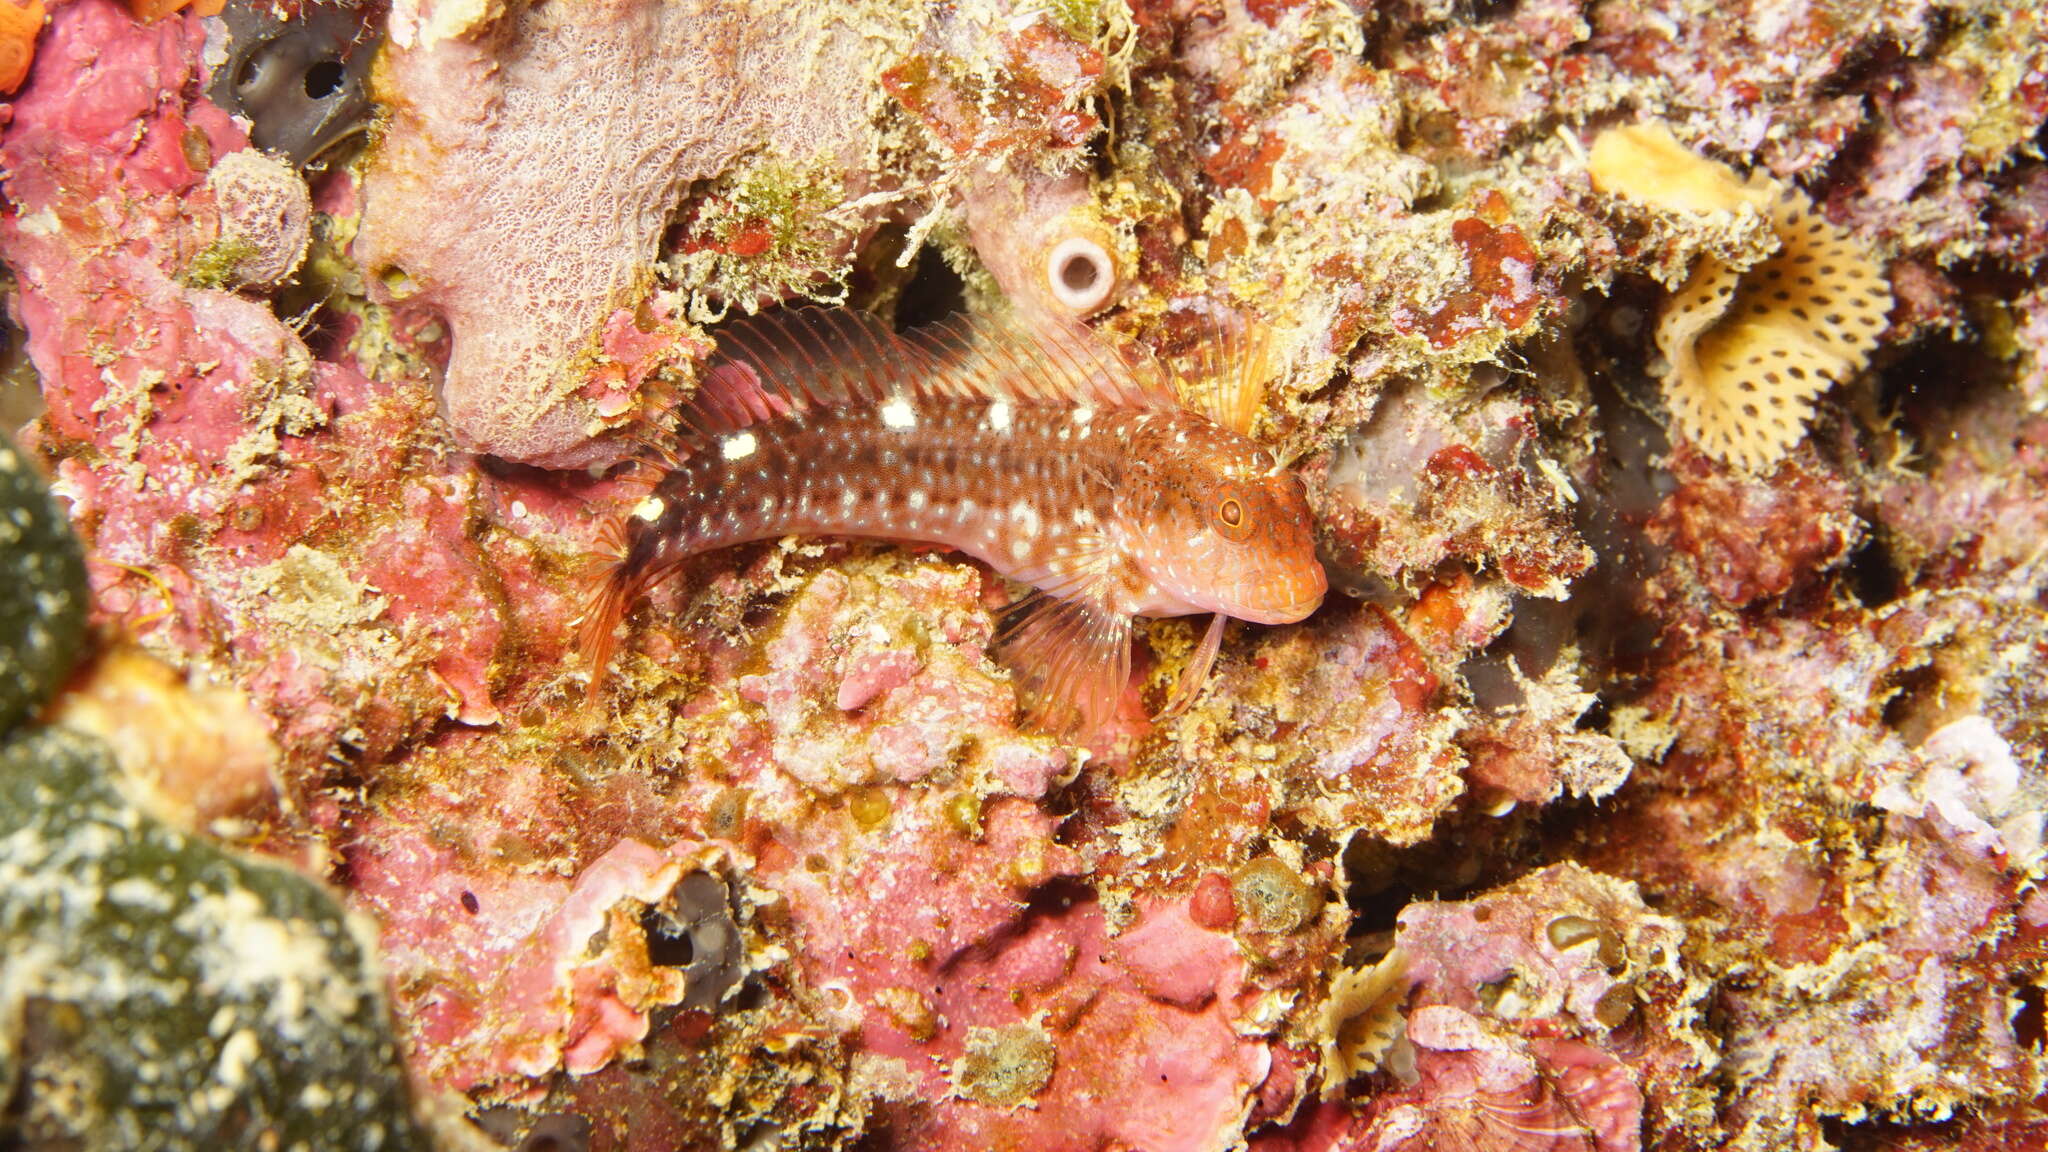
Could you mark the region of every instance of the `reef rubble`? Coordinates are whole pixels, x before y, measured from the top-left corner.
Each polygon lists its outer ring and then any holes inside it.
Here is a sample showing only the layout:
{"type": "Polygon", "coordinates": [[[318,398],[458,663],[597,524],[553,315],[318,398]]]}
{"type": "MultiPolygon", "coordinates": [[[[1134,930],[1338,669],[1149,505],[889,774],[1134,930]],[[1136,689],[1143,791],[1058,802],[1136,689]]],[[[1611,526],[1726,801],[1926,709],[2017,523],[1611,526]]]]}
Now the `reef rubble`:
{"type": "Polygon", "coordinates": [[[1188,1150],[2002,1148],[2048,1137],[2048,160],[2048,8],[2034,1],[1128,0],[1061,2],[295,0],[280,6],[0,0],[0,203],[8,345],[0,382],[0,966],[0,1147],[1188,1150]],[[1299,624],[1230,627],[1208,688],[1184,712],[1161,712],[1202,633],[1186,619],[1147,623],[1108,724],[1078,744],[1025,724],[997,637],[1015,588],[961,555],[913,546],[793,537],[698,558],[651,592],[599,693],[577,635],[619,519],[646,493],[622,461],[694,394],[721,319],[797,301],[861,307],[905,327],[963,308],[1200,363],[1205,340],[1257,330],[1273,370],[1253,434],[1303,477],[1332,596],[1299,624]]]}

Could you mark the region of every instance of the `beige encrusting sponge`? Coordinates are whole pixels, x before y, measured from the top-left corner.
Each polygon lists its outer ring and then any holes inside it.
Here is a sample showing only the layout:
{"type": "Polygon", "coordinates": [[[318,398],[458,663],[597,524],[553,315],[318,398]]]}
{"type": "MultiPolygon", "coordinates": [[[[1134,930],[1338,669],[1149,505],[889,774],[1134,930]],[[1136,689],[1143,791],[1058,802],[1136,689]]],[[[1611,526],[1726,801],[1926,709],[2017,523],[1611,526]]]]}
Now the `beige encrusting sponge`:
{"type": "Polygon", "coordinates": [[[1821,218],[1802,193],[1786,187],[1772,206],[1773,227],[1782,245],[1776,254],[1740,275],[1707,257],[1665,307],[1655,332],[1659,349],[1671,367],[1666,380],[1667,399],[1681,432],[1711,456],[1755,470],[1775,464],[1799,442],[1818,395],[1863,367],[1884,328],[1892,296],[1880,268],[1844,233],[1821,218]]]}
{"type": "Polygon", "coordinates": [[[1587,159],[1588,173],[1596,190],[1664,212],[1701,216],[1738,212],[1746,208],[1766,209],[1771,199],[1770,192],[1742,179],[1733,169],[1686,149],[1661,123],[1618,127],[1603,131],[1594,142],[1587,159]]]}

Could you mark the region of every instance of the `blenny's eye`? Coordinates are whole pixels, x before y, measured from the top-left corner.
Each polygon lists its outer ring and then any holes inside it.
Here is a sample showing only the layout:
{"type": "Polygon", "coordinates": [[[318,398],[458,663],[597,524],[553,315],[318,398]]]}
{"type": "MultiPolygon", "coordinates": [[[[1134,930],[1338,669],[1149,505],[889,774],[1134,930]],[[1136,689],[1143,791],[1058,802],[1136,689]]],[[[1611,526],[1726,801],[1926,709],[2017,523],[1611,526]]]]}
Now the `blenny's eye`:
{"type": "Polygon", "coordinates": [[[1242,541],[1250,536],[1252,529],[1248,512],[1242,500],[1235,494],[1226,494],[1213,505],[1211,520],[1217,531],[1230,541],[1242,541]]]}

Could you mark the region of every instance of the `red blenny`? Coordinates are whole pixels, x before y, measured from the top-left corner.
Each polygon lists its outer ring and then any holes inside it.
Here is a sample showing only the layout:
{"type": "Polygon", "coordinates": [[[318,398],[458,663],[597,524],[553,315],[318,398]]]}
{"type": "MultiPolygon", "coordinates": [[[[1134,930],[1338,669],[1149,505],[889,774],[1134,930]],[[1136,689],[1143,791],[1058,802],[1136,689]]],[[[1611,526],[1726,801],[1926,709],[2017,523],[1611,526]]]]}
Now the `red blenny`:
{"type": "Polygon", "coordinates": [[[1155,362],[1117,357],[1083,329],[1050,337],[962,319],[899,335],[869,315],[842,309],[798,308],[724,324],[703,383],[669,442],[658,445],[660,476],[623,528],[622,556],[608,573],[584,627],[596,698],[621,618],[640,595],[697,553],[797,533],[935,542],[969,554],[1034,591],[1012,607],[998,636],[998,655],[1012,670],[1032,720],[1051,731],[1090,734],[1107,720],[1128,681],[1133,618],[1215,613],[1169,709],[1185,708],[1209,673],[1228,617],[1266,624],[1300,621],[1317,607],[1326,591],[1301,482],[1245,432],[1259,407],[1256,354],[1235,355],[1251,342],[1216,341],[1204,370],[1176,385],[1155,362]]]}

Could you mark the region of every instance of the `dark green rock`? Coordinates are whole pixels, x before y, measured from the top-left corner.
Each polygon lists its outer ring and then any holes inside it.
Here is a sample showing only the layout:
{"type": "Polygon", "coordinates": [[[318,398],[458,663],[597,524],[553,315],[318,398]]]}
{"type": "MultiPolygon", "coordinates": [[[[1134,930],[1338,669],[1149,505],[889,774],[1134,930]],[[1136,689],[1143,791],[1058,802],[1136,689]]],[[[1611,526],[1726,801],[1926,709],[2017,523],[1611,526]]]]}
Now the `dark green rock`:
{"type": "Polygon", "coordinates": [[[84,637],[88,596],[82,552],[63,514],[24,455],[0,432],[0,735],[12,729],[48,698],[75,661],[84,637]]]}
{"type": "Polygon", "coordinates": [[[233,853],[163,825],[124,800],[111,783],[112,761],[96,741],[55,728],[21,733],[0,747],[0,1149],[292,1150],[420,1148],[379,982],[341,906],[317,884],[286,869],[233,853]]]}

